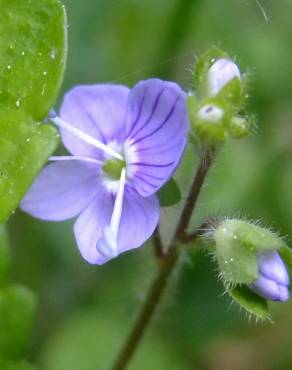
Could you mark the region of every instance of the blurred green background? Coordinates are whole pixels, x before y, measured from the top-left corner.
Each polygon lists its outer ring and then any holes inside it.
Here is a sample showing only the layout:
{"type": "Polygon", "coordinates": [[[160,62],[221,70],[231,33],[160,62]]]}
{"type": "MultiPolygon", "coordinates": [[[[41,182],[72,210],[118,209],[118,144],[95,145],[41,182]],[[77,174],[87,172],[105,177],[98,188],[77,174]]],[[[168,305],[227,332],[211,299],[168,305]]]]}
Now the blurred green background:
{"type": "MultiPolygon", "coordinates": [[[[279,230],[291,242],[292,228],[292,0],[286,0],[222,0],[218,1],[210,0],[63,0],[68,12],[69,30],[69,57],[63,92],[77,84],[111,82],[132,85],[139,80],[154,76],[176,80],[186,89],[193,88],[191,70],[196,56],[214,44],[228,51],[239,64],[242,70],[249,70],[252,76],[252,88],[249,101],[250,110],[257,114],[259,126],[257,135],[225,146],[206,184],[200,202],[195,224],[210,214],[233,215],[262,220],[262,224],[279,230]]],[[[108,369],[127,334],[156,269],[151,243],[135,252],[127,254],[101,267],[89,265],[81,259],[73,238],[72,223],[49,223],[35,220],[19,211],[9,220],[9,228],[13,261],[13,280],[32,288],[39,298],[39,306],[28,356],[44,370],[103,370],[108,369]]],[[[229,302],[217,277],[216,267],[205,253],[191,248],[182,259],[182,272],[173,275],[172,287],[166,296],[129,368],[134,370],[292,370],[292,302],[272,305],[275,323],[257,324],[229,302]]],[[[195,156],[188,152],[177,177],[184,191],[189,187],[190,171],[195,171],[197,160],[195,156]]],[[[167,241],[180,208],[162,210],[162,236],[167,241]]]]}

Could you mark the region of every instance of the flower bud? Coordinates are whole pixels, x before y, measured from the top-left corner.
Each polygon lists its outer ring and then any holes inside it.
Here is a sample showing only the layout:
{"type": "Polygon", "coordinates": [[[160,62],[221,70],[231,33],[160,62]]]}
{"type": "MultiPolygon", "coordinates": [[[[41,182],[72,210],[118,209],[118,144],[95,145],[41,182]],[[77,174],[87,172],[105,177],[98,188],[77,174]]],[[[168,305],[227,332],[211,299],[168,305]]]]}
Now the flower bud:
{"type": "Polygon", "coordinates": [[[289,289],[290,281],[286,266],[283,261],[279,255],[277,251],[267,251],[265,252],[258,253],[257,257],[258,267],[258,271],[259,275],[256,281],[249,285],[249,288],[254,292],[264,298],[269,300],[280,301],[285,301],[289,299],[289,289]]]}
{"type": "Polygon", "coordinates": [[[211,235],[215,243],[215,251],[217,259],[220,277],[222,278],[225,287],[232,299],[248,312],[260,319],[269,319],[268,301],[285,301],[289,299],[290,276],[292,276],[292,249],[287,246],[281,237],[270,230],[259,226],[245,220],[231,219],[226,219],[216,225],[211,235]]]}
{"type": "Polygon", "coordinates": [[[247,118],[236,116],[235,116],[230,120],[229,129],[229,133],[232,138],[236,138],[236,139],[244,137],[248,135],[251,129],[251,118],[249,121],[247,118]]]}
{"type": "Polygon", "coordinates": [[[226,85],[235,78],[241,79],[240,71],[236,64],[229,59],[221,58],[216,61],[210,68],[208,72],[208,91],[210,96],[216,96],[221,90],[226,85]]]}
{"type": "Polygon", "coordinates": [[[201,108],[198,112],[198,118],[201,120],[211,122],[219,122],[222,118],[224,114],[224,111],[220,108],[212,104],[208,104],[201,108]]]}

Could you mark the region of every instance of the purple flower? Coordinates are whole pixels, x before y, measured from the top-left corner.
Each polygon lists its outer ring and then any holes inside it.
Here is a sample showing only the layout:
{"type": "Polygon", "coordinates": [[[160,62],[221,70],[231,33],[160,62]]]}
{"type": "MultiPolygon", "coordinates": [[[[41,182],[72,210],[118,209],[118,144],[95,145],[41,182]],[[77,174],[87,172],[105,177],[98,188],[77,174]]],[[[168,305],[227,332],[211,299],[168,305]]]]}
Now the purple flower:
{"type": "Polygon", "coordinates": [[[50,157],[55,162],[49,165],[39,174],[21,203],[21,208],[33,216],[44,220],[61,221],[78,216],[74,226],[75,237],[81,254],[91,264],[102,264],[123,252],[141,246],[152,234],[159,220],[159,203],[155,194],[172,175],[180,160],[187,140],[188,122],[185,100],[185,94],[175,83],[152,79],[139,82],[131,91],[125,86],[111,85],[79,86],[68,92],[62,105],[59,117],[52,114],[50,118],[60,129],[62,143],[73,156],[50,157]]]}
{"type": "Polygon", "coordinates": [[[285,265],[283,261],[279,255],[277,251],[268,251],[263,253],[258,254],[257,259],[258,261],[259,275],[258,279],[253,283],[249,285],[250,289],[259,295],[269,300],[280,301],[285,301],[289,299],[289,288],[290,282],[288,273],[285,265]]]}

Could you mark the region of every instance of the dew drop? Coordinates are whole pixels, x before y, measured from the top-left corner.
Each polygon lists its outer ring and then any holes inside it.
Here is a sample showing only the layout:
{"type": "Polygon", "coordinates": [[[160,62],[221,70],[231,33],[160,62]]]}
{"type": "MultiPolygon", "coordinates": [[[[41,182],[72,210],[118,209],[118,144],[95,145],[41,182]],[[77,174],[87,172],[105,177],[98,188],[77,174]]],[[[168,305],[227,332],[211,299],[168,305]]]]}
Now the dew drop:
{"type": "Polygon", "coordinates": [[[7,69],[10,70],[12,69],[12,66],[11,65],[7,65],[7,69]]]}
{"type": "Polygon", "coordinates": [[[45,83],[42,87],[41,95],[44,96],[46,92],[47,88],[47,86],[45,83]]]}
{"type": "Polygon", "coordinates": [[[57,54],[57,50],[54,46],[51,50],[50,56],[52,60],[55,60],[57,54]]]}
{"type": "Polygon", "coordinates": [[[19,98],[16,102],[16,106],[19,107],[20,107],[21,102],[21,98],[19,98]]]}

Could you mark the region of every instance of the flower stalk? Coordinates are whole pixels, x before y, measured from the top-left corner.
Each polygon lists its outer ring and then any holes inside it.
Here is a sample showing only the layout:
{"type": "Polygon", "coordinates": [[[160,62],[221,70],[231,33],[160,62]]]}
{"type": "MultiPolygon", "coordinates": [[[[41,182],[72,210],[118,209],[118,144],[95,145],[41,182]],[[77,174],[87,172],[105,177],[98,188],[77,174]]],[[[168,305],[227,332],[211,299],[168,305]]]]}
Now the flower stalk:
{"type": "MultiPolygon", "coordinates": [[[[205,151],[198,168],[191,187],[186,203],[184,207],[173,238],[169,248],[161,262],[160,268],[156,277],[151,285],[144,303],[129,335],[127,340],[111,370],[122,370],[126,369],[142,338],[149,324],[167,286],[168,281],[175,267],[180,256],[181,249],[181,245],[187,238],[186,231],[196,206],[205,179],[214,160],[215,154],[215,150],[212,148],[205,151]]],[[[197,238],[201,233],[196,233],[197,238]]]]}

